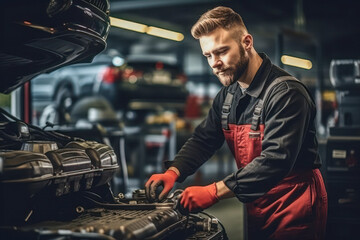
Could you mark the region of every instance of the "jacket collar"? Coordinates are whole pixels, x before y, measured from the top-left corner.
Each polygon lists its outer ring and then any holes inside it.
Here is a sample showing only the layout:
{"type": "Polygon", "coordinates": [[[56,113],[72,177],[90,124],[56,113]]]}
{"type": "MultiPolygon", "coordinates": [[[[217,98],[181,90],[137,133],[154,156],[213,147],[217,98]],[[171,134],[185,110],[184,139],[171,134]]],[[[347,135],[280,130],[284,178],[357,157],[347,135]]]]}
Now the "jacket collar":
{"type": "Polygon", "coordinates": [[[258,98],[260,95],[264,87],[272,67],[272,63],[268,57],[265,53],[259,53],[260,57],[264,60],[263,61],[261,65],[255,75],[250,85],[245,92],[245,94],[247,94],[253,97],[258,98]]]}

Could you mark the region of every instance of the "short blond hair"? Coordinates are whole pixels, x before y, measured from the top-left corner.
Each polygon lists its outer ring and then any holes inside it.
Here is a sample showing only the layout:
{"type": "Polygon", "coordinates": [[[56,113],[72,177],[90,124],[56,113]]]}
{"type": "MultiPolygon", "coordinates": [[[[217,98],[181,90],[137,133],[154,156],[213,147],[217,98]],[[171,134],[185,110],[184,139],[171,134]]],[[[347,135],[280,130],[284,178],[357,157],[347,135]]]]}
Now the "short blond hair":
{"type": "Polygon", "coordinates": [[[247,30],[241,16],[230,8],[221,6],[219,6],[204,13],[199,19],[193,26],[191,30],[191,34],[195,39],[199,39],[202,36],[210,33],[219,27],[224,28],[222,29],[229,30],[238,27],[243,35],[247,30]]]}

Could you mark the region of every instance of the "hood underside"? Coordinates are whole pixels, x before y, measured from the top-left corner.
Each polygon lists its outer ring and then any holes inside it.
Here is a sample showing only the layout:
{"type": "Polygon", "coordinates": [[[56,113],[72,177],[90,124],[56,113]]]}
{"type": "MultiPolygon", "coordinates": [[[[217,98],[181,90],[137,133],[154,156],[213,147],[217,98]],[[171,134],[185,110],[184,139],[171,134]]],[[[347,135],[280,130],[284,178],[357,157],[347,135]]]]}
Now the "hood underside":
{"type": "Polygon", "coordinates": [[[106,40],[109,30],[110,25],[109,18],[109,5],[108,0],[90,1],[92,0],[37,0],[33,1],[23,0],[7,0],[0,4],[1,26],[2,38],[0,46],[0,71],[1,77],[0,92],[4,93],[8,93],[15,89],[39,74],[52,71],[63,66],[80,62],[90,62],[94,56],[106,48],[106,40]]]}

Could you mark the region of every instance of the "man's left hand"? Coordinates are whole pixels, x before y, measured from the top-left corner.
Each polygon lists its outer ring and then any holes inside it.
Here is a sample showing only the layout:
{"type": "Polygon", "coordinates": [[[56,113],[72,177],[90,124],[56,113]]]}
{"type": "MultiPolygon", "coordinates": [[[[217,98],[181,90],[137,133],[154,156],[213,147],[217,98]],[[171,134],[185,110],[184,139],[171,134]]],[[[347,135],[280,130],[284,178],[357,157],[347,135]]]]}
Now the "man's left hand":
{"type": "Polygon", "coordinates": [[[211,206],[219,201],[217,194],[217,192],[216,183],[215,183],[205,186],[197,186],[189,187],[185,189],[181,196],[180,204],[186,209],[190,212],[198,212],[211,206]]]}

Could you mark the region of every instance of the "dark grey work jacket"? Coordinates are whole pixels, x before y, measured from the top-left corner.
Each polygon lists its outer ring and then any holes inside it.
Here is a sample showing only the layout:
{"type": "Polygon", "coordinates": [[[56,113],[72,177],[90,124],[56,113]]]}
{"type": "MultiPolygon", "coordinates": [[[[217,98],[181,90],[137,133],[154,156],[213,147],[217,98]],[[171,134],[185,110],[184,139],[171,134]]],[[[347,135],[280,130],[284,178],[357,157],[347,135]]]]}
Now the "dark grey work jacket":
{"type": "MultiPolygon", "coordinates": [[[[273,87],[264,103],[260,123],[265,125],[264,136],[261,155],[255,158],[251,163],[231,174],[224,179],[225,184],[230,188],[241,201],[248,202],[260,197],[264,194],[292,171],[299,171],[307,169],[319,168],[321,164],[318,154],[314,120],[316,112],[315,104],[309,93],[302,84],[294,81],[283,81],[273,87]]],[[[170,165],[179,169],[181,175],[178,181],[182,182],[186,177],[192,174],[220,148],[224,142],[224,136],[221,123],[221,113],[228,87],[223,87],[216,96],[208,115],[196,129],[192,136],[184,145],[170,165]]],[[[243,94],[239,86],[236,90],[229,117],[229,123],[240,125],[252,123],[253,112],[262,91],[277,77],[291,75],[273,64],[265,54],[260,54],[263,62],[247,90],[243,94]]]]}

